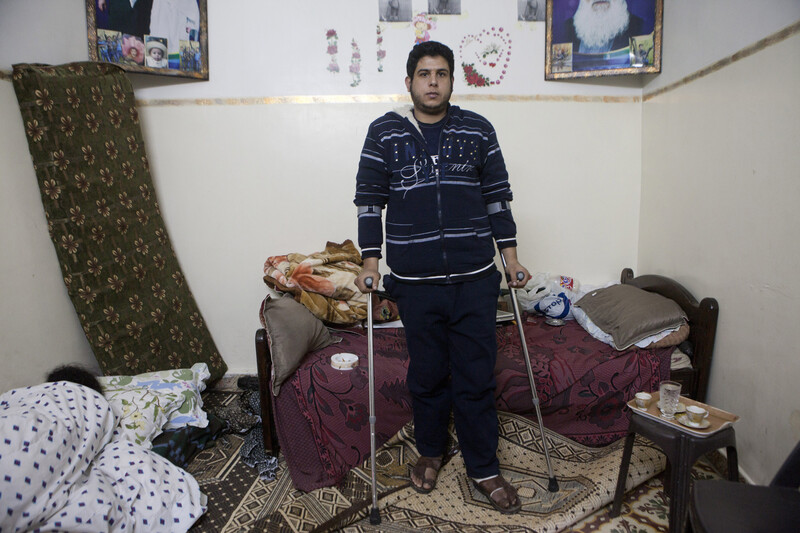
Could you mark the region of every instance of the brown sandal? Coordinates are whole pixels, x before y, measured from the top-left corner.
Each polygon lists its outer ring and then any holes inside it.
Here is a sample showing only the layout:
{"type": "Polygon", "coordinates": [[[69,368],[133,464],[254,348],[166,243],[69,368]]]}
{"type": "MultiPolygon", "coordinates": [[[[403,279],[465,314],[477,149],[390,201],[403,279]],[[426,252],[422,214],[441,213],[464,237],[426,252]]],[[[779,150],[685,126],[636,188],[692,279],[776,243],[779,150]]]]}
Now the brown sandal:
{"type": "Polygon", "coordinates": [[[416,463],[411,470],[410,477],[412,488],[419,493],[424,494],[428,494],[435,488],[439,471],[443,464],[443,456],[431,457],[420,456],[416,463]],[[427,475],[429,470],[433,470],[434,473],[431,477],[427,475]],[[415,478],[421,480],[421,484],[418,485],[414,480],[415,478]]]}
{"type": "Polygon", "coordinates": [[[478,491],[487,498],[489,502],[495,509],[504,514],[513,514],[517,512],[521,509],[521,504],[515,488],[500,475],[488,479],[480,482],[472,481],[478,491]]]}

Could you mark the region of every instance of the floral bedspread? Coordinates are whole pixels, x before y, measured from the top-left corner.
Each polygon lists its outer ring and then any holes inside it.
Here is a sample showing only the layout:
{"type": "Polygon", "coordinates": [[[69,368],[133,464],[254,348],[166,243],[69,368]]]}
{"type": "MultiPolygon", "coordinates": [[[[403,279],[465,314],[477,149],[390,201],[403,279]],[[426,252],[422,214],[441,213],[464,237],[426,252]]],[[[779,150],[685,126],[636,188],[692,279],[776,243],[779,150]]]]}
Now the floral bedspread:
{"type": "Polygon", "coordinates": [[[340,244],[331,242],[326,243],[325,249],[307,256],[299,253],[292,253],[268,257],[264,265],[264,281],[270,287],[281,292],[291,293],[297,301],[305,306],[317,317],[329,324],[352,325],[366,319],[366,296],[359,291],[355,284],[355,278],[361,271],[362,259],[357,249],[350,239],[340,244]]]}
{"type": "MultiPolygon", "coordinates": [[[[558,327],[546,325],[543,318],[531,315],[524,318],[524,329],[545,427],[586,445],[603,446],[626,435],[629,417],[625,404],[639,390],[656,390],[660,381],[668,377],[672,348],[649,350],[635,348],[620,352],[593,338],[575,320],[558,327]]],[[[337,484],[353,466],[361,463],[370,454],[368,406],[367,342],[364,330],[355,328],[342,333],[343,341],[307,355],[297,372],[288,380],[275,400],[275,421],[280,442],[296,488],[306,491],[337,484]],[[360,365],[350,371],[331,368],[330,356],[343,352],[357,354],[360,365]]],[[[374,333],[375,372],[376,443],[379,447],[411,419],[411,400],[406,384],[408,357],[403,329],[376,329],[374,333]]],[[[528,376],[516,324],[506,324],[497,327],[498,355],[495,373],[497,381],[496,404],[499,410],[513,412],[536,420],[528,376]]]]}

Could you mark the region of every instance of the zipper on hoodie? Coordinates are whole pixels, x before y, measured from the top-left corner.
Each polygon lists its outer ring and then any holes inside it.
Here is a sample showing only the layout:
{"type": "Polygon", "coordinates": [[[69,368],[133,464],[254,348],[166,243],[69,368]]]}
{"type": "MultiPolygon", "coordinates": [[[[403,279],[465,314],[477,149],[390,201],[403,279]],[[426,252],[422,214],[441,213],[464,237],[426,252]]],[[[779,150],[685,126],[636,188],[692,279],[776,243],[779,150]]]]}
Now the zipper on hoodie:
{"type": "Polygon", "coordinates": [[[449,268],[445,241],[441,192],[441,175],[440,170],[443,166],[441,158],[441,153],[442,141],[444,133],[444,128],[449,121],[446,121],[441,130],[438,146],[438,152],[435,158],[434,169],[436,182],[437,200],[437,211],[439,222],[439,227],[440,239],[445,275],[447,282],[451,281],[450,269],[449,268]]]}
{"type": "MultiPolygon", "coordinates": [[[[441,183],[440,166],[442,166],[441,159],[441,153],[442,141],[444,134],[444,129],[449,122],[449,114],[440,134],[438,146],[438,152],[436,156],[428,155],[433,163],[435,181],[436,183],[437,213],[439,224],[439,232],[445,278],[449,284],[451,280],[451,275],[448,263],[447,253],[445,247],[445,242],[443,216],[441,194],[441,183]]],[[[412,127],[412,131],[415,130],[419,133],[418,140],[424,148],[424,153],[428,152],[424,135],[419,126],[415,126],[411,120],[406,116],[406,120],[412,127]]],[[[411,117],[417,122],[411,110],[411,117]]]]}

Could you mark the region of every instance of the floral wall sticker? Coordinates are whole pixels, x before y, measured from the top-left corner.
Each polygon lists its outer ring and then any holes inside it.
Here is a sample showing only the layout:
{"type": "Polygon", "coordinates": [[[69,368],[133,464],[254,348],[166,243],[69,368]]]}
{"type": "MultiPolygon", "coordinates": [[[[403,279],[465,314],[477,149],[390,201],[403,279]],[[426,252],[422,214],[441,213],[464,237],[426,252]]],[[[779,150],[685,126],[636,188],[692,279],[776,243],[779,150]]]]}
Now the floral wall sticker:
{"type": "Polygon", "coordinates": [[[339,68],[337,60],[338,46],[338,36],[335,29],[330,29],[326,31],[327,47],[327,54],[331,56],[330,62],[327,68],[327,70],[333,73],[339,73],[339,68]]]}
{"type": "Polygon", "coordinates": [[[462,40],[459,47],[459,53],[465,80],[468,85],[475,87],[484,87],[494,85],[499,85],[506,76],[509,65],[511,53],[511,42],[510,34],[501,27],[485,29],[477,34],[466,35],[462,40]]]}
{"type": "Polygon", "coordinates": [[[377,51],[376,53],[378,66],[377,68],[378,72],[383,72],[383,61],[386,56],[386,51],[383,47],[383,32],[384,28],[382,24],[378,24],[376,28],[376,45],[377,51]]]}
{"type": "Polygon", "coordinates": [[[424,42],[429,41],[431,37],[429,31],[436,28],[436,18],[424,12],[421,12],[413,17],[412,24],[415,34],[415,45],[424,42]]]}
{"type": "Polygon", "coordinates": [[[361,81],[360,66],[361,68],[361,56],[360,49],[356,40],[352,38],[351,45],[351,64],[349,70],[353,77],[353,81],[350,85],[354,87],[358,86],[361,81]]]}

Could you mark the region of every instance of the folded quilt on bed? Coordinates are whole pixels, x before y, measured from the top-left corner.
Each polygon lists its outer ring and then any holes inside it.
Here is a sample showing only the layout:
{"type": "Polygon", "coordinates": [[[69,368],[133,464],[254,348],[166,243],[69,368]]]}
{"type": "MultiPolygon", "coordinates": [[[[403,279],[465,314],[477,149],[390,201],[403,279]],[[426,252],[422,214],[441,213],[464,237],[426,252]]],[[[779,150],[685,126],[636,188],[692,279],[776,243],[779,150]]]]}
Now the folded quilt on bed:
{"type": "Polygon", "coordinates": [[[299,253],[293,253],[269,257],[264,266],[264,281],[270,287],[276,290],[292,294],[296,300],[305,306],[316,316],[327,323],[343,325],[354,324],[366,319],[366,296],[359,291],[354,282],[356,277],[361,271],[362,258],[352,241],[348,240],[341,244],[328,242],[324,250],[307,256],[299,253]]]}
{"type": "MultiPolygon", "coordinates": [[[[671,348],[656,350],[633,348],[621,352],[593,338],[572,320],[559,327],[548,326],[543,317],[530,315],[525,318],[524,327],[545,426],[569,438],[590,446],[602,446],[621,438],[627,431],[629,417],[624,404],[639,390],[656,390],[658,383],[669,375],[671,348]]],[[[279,440],[292,445],[282,447],[296,489],[309,490],[338,483],[350,468],[364,460],[369,451],[367,351],[364,330],[355,329],[341,334],[342,342],[308,354],[298,369],[285,383],[275,401],[276,424],[279,440]],[[359,357],[359,366],[351,370],[337,370],[330,365],[331,356],[340,352],[354,353],[359,357]]],[[[411,419],[411,402],[406,383],[408,356],[403,329],[387,328],[374,331],[376,439],[379,446],[411,419]]],[[[498,357],[495,372],[497,378],[496,405],[499,410],[535,417],[531,392],[516,325],[505,325],[497,327],[498,357]]]]}
{"type": "Polygon", "coordinates": [[[0,465],[3,475],[0,479],[0,531],[24,530],[69,531],[156,531],[171,532],[186,531],[205,511],[204,499],[195,478],[162,457],[132,442],[111,440],[117,419],[103,396],[89,388],[69,382],[55,382],[10,391],[0,396],[0,465]]]}

